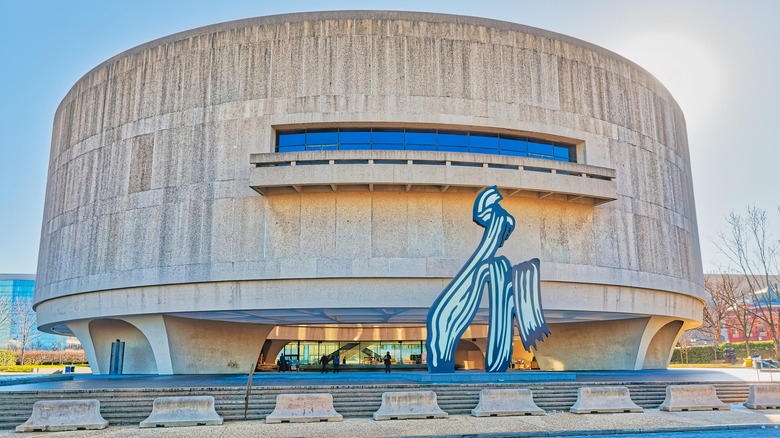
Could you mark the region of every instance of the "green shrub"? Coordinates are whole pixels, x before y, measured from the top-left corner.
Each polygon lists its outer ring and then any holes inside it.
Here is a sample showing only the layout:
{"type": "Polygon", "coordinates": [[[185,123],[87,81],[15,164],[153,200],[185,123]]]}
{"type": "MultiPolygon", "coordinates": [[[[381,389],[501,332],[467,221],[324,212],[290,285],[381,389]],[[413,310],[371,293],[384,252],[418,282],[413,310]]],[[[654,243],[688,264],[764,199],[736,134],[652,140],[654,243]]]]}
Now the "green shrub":
{"type": "MultiPolygon", "coordinates": [[[[693,364],[702,363],[709,363],[714,360],[723,359],[725,348],[734,348],[737,359],[741,360],[747,357],[745,343],[724,343],[717,347],[717,358],[716,355],[716,349],[712,346],[703,346],[689,347],[687,350],[687,361],[681,359],[681,353],[680,348],[675,348],[671,360],[672,363],[688,363],[693,364]]],[[[757,342],[750,342],[750,350],[751,356],[759,353],[763,359],[775,358],[774,351],[773,341],[759,341],[757,342]]]]}
{"type": "Polygon", "coordinates": [[[15,365],[16,361],[16,357],[14,351],[0,350],[0,366],[11,366],[15,365]]]}

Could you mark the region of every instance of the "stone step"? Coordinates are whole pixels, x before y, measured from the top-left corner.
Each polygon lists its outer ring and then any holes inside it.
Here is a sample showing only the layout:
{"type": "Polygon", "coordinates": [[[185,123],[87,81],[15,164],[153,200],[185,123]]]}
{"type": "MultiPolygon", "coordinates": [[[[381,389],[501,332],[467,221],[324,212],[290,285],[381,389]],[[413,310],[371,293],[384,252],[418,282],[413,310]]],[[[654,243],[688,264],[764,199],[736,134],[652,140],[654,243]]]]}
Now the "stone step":
{"type": "MultiPolygon", "coordinates": [[[[494,384],[384,385],[359,386],[349,385],[308,386],[302,387],[254,387],[250,397],[246,418],[250,420],[260,420],[274,410],[276,395],[284,393],[314,393],[330,392],[333,396],[335,409],[347,417],[369,417],[380,407],[382,392],[423,390],[435,390],[441,408],[452,415],[466,415],[479,403],[479,391],[485,387],[531,389],[535,401],[539,407],[548,411],[567,411],[576,401],[578,387],[605,385],[597,382],[552,382],[543,384],[528,384],[520,383],[494,384]]],[[[218,413],[228,421],[244,420],[244,398],[245,388],[196,388],[140,389],[32,391],[0,393],[0,403],[9,407],[0,412],[0,428],[9,428],[24,422],[30,415],[35,401],[46,400],[94,398],[101,400],[101,412],[111,424],[137,424],[148,416],[154,399],[158,397],[190,395],[212,395],[215,399],[215,407],[218,413]]],[[[646,384],[636,383],[628,384],[632,399],[643,408],[655,408],[664,401],[666,387],[672,382],[646,384]]],[[[726,403],[744,402],[748,395],[748,384],[730,383],[715,383],[719,397],[726,403]]],[[[614,385],[614,381],[605,384],[614,385]]]]}

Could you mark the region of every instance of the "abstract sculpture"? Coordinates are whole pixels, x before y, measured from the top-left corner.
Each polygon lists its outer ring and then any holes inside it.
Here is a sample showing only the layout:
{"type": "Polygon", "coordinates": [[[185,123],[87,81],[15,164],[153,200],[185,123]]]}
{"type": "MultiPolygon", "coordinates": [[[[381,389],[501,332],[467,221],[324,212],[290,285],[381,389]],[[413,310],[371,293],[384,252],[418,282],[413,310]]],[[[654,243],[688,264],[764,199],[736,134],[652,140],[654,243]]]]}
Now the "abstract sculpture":
{"type": "Polygon", "coordinates": [[[512,233],[515,223],[514,218],[497,203],[503,198],[495,185],[479,193],[474,203],[473,220],[485,229],[481,242],[467,262],[434,302],[427,316],[427,360],[429,371],[437,373],[454,372],[454,354],[459,340],[476,315],[485,285],[489,284],[490,313],[485,368],[489,372],[505,372],[511,362],[513,339],[513,317],[517,322],[524,348],[528,351],[550,333],[542,312],[539,279],[540,259],[527,261],[513,267],[505,256],[496,257],[495,253],[512,233]]]}

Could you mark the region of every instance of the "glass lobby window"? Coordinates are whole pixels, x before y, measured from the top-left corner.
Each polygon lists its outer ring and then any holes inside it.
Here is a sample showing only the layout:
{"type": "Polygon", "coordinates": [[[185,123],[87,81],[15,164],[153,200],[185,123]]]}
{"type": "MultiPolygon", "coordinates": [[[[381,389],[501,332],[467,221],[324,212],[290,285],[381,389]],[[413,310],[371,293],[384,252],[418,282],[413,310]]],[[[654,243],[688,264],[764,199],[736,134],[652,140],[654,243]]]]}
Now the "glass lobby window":
{"type": "Polygon", "coordinates": [[[521,136],[473,131],[389,128],[326,128],[318,129],[277,130],[277,152],[317,151],[328,150],[407,150],[475,153],[538,158],[559,161],[576,162],[576,145],[568,143],[521,136]]]}

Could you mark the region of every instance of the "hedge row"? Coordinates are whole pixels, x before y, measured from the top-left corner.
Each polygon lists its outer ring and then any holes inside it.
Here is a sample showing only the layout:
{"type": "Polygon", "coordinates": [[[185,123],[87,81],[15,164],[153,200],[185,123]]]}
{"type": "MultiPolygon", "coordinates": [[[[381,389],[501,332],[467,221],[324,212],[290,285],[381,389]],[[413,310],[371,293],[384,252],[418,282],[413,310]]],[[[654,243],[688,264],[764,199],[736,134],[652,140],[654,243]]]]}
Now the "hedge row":
{"type": "MultiPolygon", "coordinates": [[[[42,365],[69,364],[86,364],[87,360],[83,350],[48,351],[44,350],[24,351],[24,364],[19,365],[42,365]]],[[[0,350],[0,366],[12,366],[20,363],[21,351],[4,351],[0,350]]]]}
{"type": "Polygon", "coordinates": [[[11,366],[15,365],[16,361],[16,357],[14,352],[12,351],[0,350],[0,366],[11,366]]]}
{"type": "MultiPolygon", "coordinates": [[[[724,350],[727,348],[734,348],[737,359],[743,359],[747,357],[745,343],[724,343],[717,347],[717,349],[712,346],[703,346],[689,347],[687,350],[687,359],[686,363],[708,363],[714,360],[722,360],[724,357],[724,350]]],[[[750,342],[750,355],[760,354],[763,359],[775,358],[773,341],[760,341],[758,342],[750,342]]],[[[673,363],[682,363],[680,348],[675,348],[671,361],[673,363]]]]}

